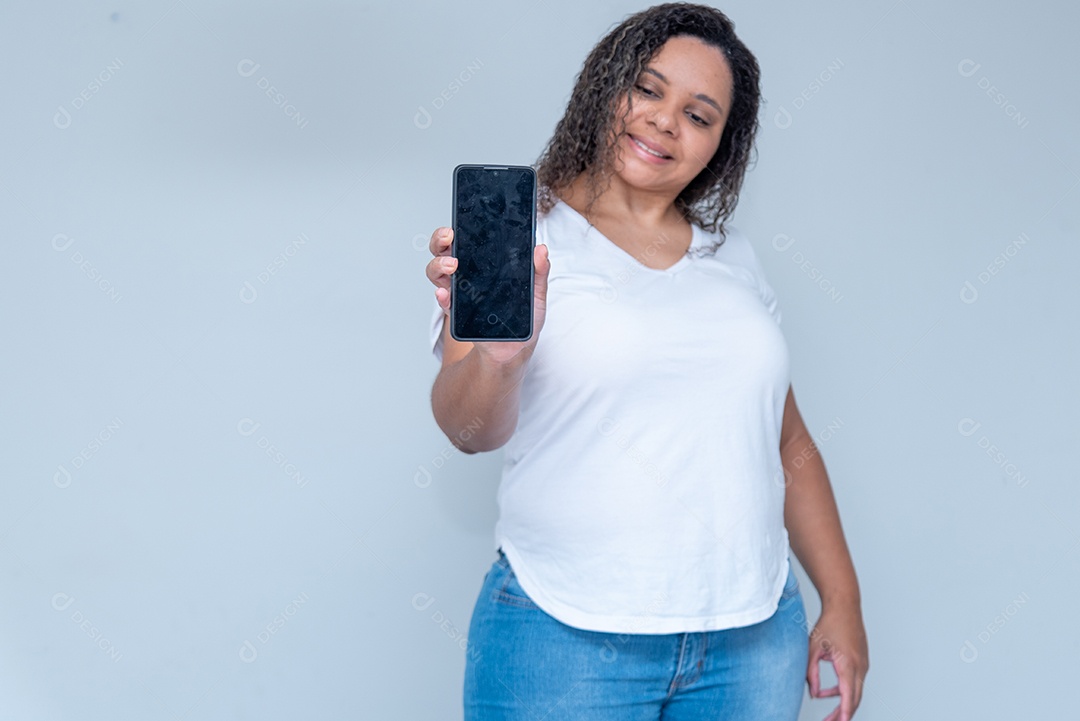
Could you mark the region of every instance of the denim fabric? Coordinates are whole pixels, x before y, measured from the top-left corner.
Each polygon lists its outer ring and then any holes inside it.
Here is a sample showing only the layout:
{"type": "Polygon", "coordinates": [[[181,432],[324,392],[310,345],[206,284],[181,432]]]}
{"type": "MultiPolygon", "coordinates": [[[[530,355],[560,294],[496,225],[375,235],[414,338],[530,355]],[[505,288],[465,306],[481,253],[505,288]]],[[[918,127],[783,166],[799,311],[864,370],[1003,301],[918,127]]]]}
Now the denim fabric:
{"type": "Polygon", "coordinates": [[[764,621],[748,626],[718,631],[665,634],[620,634],[582,630],[563,624],[539,608],[521,588],[502,550],[487,573],[470,621],[464,688],[465,721],[487,721],[796,721],[803,700],[809,649],[808,626],[797,577],[790,571],[776,614],[764,621]]]}

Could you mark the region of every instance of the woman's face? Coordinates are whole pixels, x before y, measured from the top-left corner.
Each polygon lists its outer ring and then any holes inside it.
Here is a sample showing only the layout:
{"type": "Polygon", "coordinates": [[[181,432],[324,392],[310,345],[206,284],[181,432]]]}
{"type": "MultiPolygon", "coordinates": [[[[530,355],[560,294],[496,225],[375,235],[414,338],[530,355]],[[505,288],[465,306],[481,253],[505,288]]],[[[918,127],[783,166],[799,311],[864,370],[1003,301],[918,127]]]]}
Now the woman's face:
{"type": "MultiPolygon", "coordinates": [[[[631,111],[625,122],[624,131],[616,139],[614,170],[625,183],[640,189],[677,196],[706,166],[717,150],[730,109],[733,92],[733,78],[722,51],[696,37],[677,36],[669,39],[653,57],[635,83],[632,93],[631,111]],[[655,151],[651,154],[641,143],[655,151]]],[[[626,109],[626,97],[622,94],[616,116],[620,118],[626,109]]]]}

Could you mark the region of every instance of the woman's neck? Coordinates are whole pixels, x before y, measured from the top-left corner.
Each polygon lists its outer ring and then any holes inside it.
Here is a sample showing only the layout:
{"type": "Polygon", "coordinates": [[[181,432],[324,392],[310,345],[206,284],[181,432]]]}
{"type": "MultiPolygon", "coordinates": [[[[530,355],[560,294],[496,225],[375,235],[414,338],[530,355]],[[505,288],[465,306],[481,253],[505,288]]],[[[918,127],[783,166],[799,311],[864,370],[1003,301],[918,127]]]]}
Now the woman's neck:
{"type": "Polygon", "coordinates": [[[616,174],[608,187],[589,205],[590,195],[587,177],[583,172],[569,186],[558,193],[558,197],[592,223],[608,220],[620,223],[630,223],[643,229],[657,229],[683,225],[688,222],[675,206],[673,197],[639,190],[628,186],[616,174]]]}

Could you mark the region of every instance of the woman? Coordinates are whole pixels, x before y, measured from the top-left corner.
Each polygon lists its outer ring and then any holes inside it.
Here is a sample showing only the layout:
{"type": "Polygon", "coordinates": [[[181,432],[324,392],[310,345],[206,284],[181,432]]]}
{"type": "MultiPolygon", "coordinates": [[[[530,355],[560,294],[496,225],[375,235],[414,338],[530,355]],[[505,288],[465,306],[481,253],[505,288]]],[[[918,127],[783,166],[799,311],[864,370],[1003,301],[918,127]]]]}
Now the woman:
{"type": "Polygon", "coordinates": [[[498,557],[487,574],[471,619],[464,690],[466,719],[797,719],[805,681],[812,697],[841,696],[828,721],[848,721],[859,704],[868,658],[858,585],[824,466],[794,402],[778,304],[747,238],[724,223],[733,211],[753,146],[760,100],[758,65],[722,13],[705,6],[671,2],[634,14],[604,37],[585,62],[563,118],[536,167],[540,185],[535,270],[534,335],[526,342],[457,342],[448,335],[451,230],[439,227],[431,237],[427,277],[436,285],[432,345],[442,364],[431,395],[438,426],[467,454],[506,447],[495,539],[498,557]],[[822,615],[810,634],[789,550],[795,553],[822,598],[822,615]],[[832,662],[839,681],[835,688],[820,689],[818,661],[832,662]]]}

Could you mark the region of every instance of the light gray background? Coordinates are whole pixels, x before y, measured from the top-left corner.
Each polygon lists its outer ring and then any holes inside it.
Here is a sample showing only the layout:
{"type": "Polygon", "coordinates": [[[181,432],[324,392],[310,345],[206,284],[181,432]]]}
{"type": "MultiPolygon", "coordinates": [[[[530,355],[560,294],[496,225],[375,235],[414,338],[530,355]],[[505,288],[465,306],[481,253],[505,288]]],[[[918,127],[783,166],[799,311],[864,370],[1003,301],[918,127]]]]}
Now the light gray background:
{"type": "MultiPolygon", "coordinates": [[[[587,52],[614,24],[646,4],[626,2],[215,3],[206,1],[4,3],[0,15],[5,101],[0,169],[3,476],[0,518],[0,717],[23,719],[459,718],[467,622],[489,564],[501,452],[466,457],[452,448],[432,420],[429,393],[437,368],[427,341],[433,288],[423,275],[428,234],[450,221],[450,170],[460,162],[532,163],[551,134],[587,52]]],[[[735,221],[752,239],[782,304],[797,399],[826,459],[861,582],[872,665],[858,719],[1063,718],[1072,713],[1080,629],[1075,607],[1080,537],[1076,464],[1078,191],[1076,4],[1064,2],[935,3],[928,0],[764,4],[740,0],[722,6],[762,65],[764,98],[758,162],[749,174],[735,221]]],[[[837,700],[806,700],[802,719],[822,719],[837,700]]],[[[799,568],[808,611],[817,618],[818,597],[799,568]]]]}

